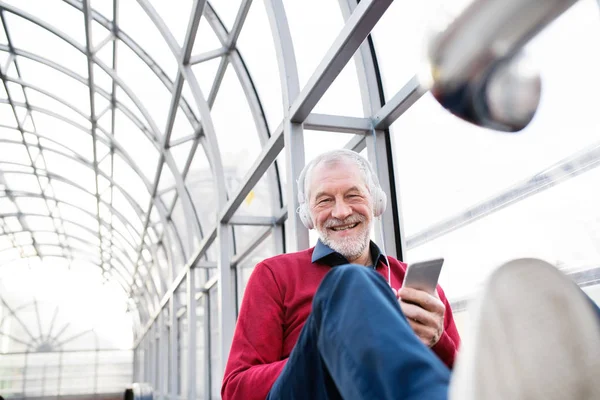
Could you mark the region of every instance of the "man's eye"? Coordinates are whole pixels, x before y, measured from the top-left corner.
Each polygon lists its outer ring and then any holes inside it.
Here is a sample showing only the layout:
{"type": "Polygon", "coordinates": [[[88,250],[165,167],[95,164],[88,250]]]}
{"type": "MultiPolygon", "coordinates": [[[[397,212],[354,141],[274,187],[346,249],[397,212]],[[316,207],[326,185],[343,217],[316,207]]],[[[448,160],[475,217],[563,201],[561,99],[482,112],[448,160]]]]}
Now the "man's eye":
{"type": "Polygon", "coordinates": [[[330,201],[330,199],[321,199],[323,200],[319,200],[317,204],[324,204],[330,201]]]}

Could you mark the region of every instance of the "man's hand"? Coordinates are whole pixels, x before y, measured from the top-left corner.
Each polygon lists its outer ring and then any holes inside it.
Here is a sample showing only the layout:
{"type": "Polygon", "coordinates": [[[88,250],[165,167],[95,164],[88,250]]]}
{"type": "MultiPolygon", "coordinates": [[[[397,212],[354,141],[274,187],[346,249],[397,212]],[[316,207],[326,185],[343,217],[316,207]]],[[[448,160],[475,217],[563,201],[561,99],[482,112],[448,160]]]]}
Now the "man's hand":
{"type": "Polygon", "coordinates": [[[439,341],[444,329],[444,319],[445,307],[443,303],[439,298],[437,291],[432,295],[424,291],[406,287],[404,287],[395,292],[399,300],[400,306],[410,325],[416,334],[426,346],[432,347],[439,341]]]}

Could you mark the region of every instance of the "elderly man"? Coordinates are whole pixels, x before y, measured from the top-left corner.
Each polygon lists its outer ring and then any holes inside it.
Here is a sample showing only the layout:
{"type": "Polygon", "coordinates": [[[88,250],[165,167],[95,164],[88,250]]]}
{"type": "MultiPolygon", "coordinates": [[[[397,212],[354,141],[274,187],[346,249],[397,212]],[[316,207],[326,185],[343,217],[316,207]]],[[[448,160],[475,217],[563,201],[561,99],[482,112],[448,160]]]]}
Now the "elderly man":
{"type": "Polygon", "coordinates": [[[534,260],[524,260],[502,267],[486,289],[487,295],[474,324],[476,328],[470,343],[460,353],[466,361],[459,363],[451,389],[450,377],[460,341],[449,304],[441,288],[434,295],[402,286],[406,264],[384,254],[369,238],[373,219],[381,215],[386,207],[386,198],[369,163],[355,152],[338,150],[320,155],[305,167],[298,182],[301,219],[306,226],[317,230],[320,239],[314,248],[267,259],[257,265],[247,285],[223,381],[222,394],[223,399],[359,399],[446,400],[449,395],[455,400],[556,398],[589,399],[570,395],[578,388],[583,396],[599,394],[588,375],[600,372],[600,325],[588,300],[568,282],[552,267],[534,260]],[[576,338],[567,351],[560,346],[560,335],[570,329],[588,332],[588,336],[576,338]],[[546,305],[558,301],[571,305],[565,317],[546,305]],[[564,374],[555,367],[566,357],[572,362],[570,371],[564,374]],[[522,357],[519,365],[510,365],[510,356],[522,357]],[[539,286],[539,280],[556,283],[539,286]]]}
{"type": "MultiPolygon", "coordinates": [[[[316,229],[320,238],[315,247],[297,253],[285,254],[268,259],[257,265],[247,285],[225,374],[222,395],[224,399],[264,399],[270,393],[271,398],[339,398],[338,386],[360,384],[355,380],[362,379],[365,387],[384,384],[369,380],[388,365],[386,358],[403,357],[402,353],[393,353],[393,343],[400,344],[402,352],[414,352],[424,345],[431,348],[431,357],[438,356],[441,361],[433,373],[440,382],[448,378],[448,368],[452,367],[460,340],[449,304],[441,288],[433,295],[415,289],[401,288],[406,265],[391,257],[386,257],[370,238],[373,220],[384,212],[386,198],[368,161],[356,153],[348,150],[337,150],[319,156],[306,166],[299,178],[300,216],[307,227],[316,229]],[[411,332],[409,340],[405,340],[400,332],[390,328],[401,321],[411,332]],[[385,357],[369,358],[374,348],[385,350],[385,357]],[[387,313],[393,314],[395,321],[388,320],[387,313]],[[324,356],[323,351],[330,352],[329,358],[324,356]],[[320,284],[320,296],[315,294],[320,284]]],[[[407,377],[421,374],[419,365],[402,372],[407,377]]]]}

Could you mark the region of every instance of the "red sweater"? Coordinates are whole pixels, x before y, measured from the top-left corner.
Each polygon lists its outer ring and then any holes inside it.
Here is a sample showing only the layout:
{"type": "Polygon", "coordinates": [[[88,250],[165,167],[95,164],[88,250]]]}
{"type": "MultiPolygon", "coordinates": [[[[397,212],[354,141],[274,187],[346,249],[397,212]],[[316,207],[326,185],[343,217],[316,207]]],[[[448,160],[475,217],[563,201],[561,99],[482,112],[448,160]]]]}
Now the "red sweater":
{"type": "MultiPolygon", "coordinates": [[[[320,260],[312,263],[313,248],[303,251],[276,256],[259,263],[254,269],[246,287],[224,376],[221,393],[224,400],[264,400],[283,368],[311,311],[312,299],[322,279],[331,268],[320,260]]],[[[460,341],[459,335],[454,322],[451,309],[442,289],[438,286],[439,297],[446,306],[445,321],[445,330],[438,343],[433,347],[434,351],[445,364],[452,367],[460,341]]],[[[407,265],[389,256],[392,288],[400,289],[407,265]]],[[[387,266],[379,259],[376,270],[387,279],[387,266]]]]}

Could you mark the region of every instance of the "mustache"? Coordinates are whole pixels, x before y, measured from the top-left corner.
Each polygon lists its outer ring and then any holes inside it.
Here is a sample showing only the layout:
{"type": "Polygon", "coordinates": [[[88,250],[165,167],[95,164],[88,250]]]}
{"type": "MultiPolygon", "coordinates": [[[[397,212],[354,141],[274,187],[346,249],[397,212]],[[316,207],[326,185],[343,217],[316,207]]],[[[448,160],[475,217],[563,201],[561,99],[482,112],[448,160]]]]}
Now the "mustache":
{"type": "Polygon", "coordinates": [[[367,219],[364,216],[357,214],[353,215],[351,215],[343,220],[342,220],[335,218],[331,218],[326,221],[323,225],[324,228],[330,228],[351,224],[363,222],[367,219]]]}

